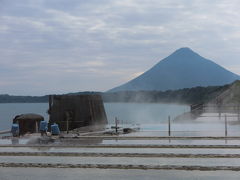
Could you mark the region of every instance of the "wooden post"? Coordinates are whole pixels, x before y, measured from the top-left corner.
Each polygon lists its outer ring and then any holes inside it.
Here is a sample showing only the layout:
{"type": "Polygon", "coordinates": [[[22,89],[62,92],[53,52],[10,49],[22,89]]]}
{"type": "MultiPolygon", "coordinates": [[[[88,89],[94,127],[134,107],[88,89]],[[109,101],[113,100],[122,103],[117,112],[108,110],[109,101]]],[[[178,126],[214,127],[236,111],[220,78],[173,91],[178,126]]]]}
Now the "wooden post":
{"type": "Polygon", "coordinates": [[[51,95],[48,96],[49,102],[48,116],[49,118],[48,128],[50,131],[51,127],[51,124],[53,124],[51,117],[52,118],[51,114],[52,112],[53,96],[51,95]]]}
{"type": "Polygon", "coordinates": [[[36,120],[35,125],[36,131],[34,132],[38,133],[38,122],[36,120]]]}
{"type": "Polygon", "coordinates": [[[118,121],[116,116],[115,118],[115,128],[116,134],[118,131],[118,121]]]}
{"type": "Polygon", "coordinates": [[[225,135],[227,138],[227,115],[225,113],[225,135]]]}
{"type": "Polygon", "coordinates": [[[67,110],[65,113],[66,119],[66,129],[68,135],[69,132],[69,124],[70,114],[67,110]]]}
{"type": "Polygon", "coordinates": [[[240,121],[240,108],[238,103],[238,121],[240,121]]]}
{"type": "Polygon", "coordinates": [[[171,127],[170,120],[170,116],[168,116],[168,136],[171,136],[171,127]]]}
{"type": "Polygon", "coordinates": [[[67,117],[67,135],[69,132],[69,114],[67,117]]]}
{"type": "Polygon", "coordinates": [[[217,107],[220,109],[218,109],[219,113],[219,119],[221,119],[221,108],[222,110],[221,106],[217,107]]]}

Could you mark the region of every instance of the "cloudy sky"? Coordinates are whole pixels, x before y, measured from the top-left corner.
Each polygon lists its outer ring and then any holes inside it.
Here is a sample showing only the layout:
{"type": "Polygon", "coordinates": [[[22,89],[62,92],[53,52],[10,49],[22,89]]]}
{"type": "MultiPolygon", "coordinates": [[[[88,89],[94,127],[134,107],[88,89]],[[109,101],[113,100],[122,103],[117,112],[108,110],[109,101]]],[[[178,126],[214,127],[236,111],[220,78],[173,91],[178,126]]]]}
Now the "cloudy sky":
{"type": "Polygon", "coordinates": [[[106,0],[0,0],[0,94],[27,95],[41,95],[53,93],[62,93],[84,91],[104,91],[121,84],[137,76],[151,67],[180,47],[189,47],[204,57],[210,59],[235,73],[240,74],[240,0],[234,0],[106,0]]]}

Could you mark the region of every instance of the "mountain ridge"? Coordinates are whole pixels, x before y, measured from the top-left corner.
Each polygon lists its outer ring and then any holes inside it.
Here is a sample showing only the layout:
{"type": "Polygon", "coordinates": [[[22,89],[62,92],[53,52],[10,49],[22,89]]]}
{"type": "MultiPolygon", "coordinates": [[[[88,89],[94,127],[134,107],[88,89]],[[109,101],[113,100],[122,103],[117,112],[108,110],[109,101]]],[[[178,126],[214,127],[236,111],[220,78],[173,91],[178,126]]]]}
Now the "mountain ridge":
{"type": "Polygon", "coordinates": [[[160,61],[154,66],[141,75],[135,78],[124,84],[114,88],[107,92],[125,91],[154,90],[162,90],[160,91],[169,90],[173,90],[185,88],[190,88],[198,86],[204,86],[202,87],[211,86],[215,86],[227,84],[231,83],[236,80],[240,79],[240,76],[231,72],[219,65],[210,60],[203,57],[189,48],[185,47],[177,50],[165,58],[160,61]]]}

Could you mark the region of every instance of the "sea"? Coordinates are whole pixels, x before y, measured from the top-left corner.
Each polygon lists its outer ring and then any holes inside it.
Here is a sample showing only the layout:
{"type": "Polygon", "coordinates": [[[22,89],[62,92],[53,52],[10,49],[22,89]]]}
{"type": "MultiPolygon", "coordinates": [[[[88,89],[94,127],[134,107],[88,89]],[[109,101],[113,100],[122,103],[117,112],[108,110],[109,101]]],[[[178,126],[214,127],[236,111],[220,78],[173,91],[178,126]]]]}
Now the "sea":
{"type": "MultiPolygon", "coordinates": [[[[172,119],[181,114],[190,111],[190,107],[188,105],[176,104],[149,103],[104,103],[104,105],[108,121],[109,124],[113,124],[116,118],[123,124],[157,124],[167,122],[169,117],[172,119]]],[[[47,113],[48,107],[48,103],[2,103],[0,106],[0,131],[10,129],[12,122],[13,118],[17,115],[27,113],[36,113],[42,115],[44,119],[48,121],[49,117],[47,113]]]]}

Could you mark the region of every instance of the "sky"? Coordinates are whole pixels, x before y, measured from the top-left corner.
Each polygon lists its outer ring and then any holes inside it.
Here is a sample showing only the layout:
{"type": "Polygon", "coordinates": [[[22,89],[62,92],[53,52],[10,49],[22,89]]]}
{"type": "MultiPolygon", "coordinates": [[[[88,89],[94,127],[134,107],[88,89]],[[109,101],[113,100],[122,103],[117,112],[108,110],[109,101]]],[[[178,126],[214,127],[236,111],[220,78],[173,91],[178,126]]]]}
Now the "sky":
{"type": "Polygon", "coordinates": [[[234,0],[106,0],[0,0],[0,94],[21,95],[34,95],[57,94],[84,91],[105,91],[128,81],[141,74],[156,64],[162,59],[181,47],[188,47],[204,57],[209,59],[235,73],[240,74],[240,0],[234,0]]]}

